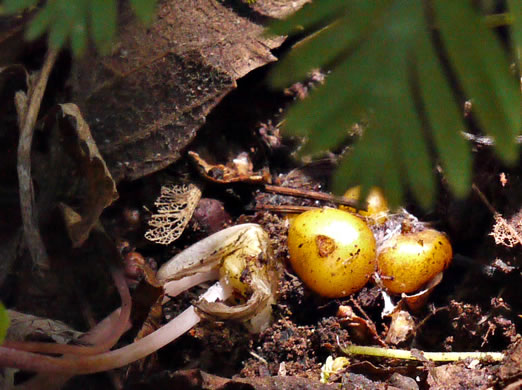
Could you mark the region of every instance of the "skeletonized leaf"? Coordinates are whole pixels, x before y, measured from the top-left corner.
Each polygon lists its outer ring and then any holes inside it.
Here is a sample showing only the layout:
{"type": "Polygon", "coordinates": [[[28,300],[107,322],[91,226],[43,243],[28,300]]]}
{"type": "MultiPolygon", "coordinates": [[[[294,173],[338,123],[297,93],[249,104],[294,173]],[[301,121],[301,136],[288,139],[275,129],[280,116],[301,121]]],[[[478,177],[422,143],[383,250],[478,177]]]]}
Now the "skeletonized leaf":
{"type": "Polygon", "coordinates": [[[145,238],[156,243],[164,245],[168,245],[178,239],[185,229],[192,216],[201,197],[201,191],[196,185],[174,185],[170,184],[162,187],[160,196],[155,203],[158,213],[151,216],[149,223],[150,228],[145,234],[145,238]]]}

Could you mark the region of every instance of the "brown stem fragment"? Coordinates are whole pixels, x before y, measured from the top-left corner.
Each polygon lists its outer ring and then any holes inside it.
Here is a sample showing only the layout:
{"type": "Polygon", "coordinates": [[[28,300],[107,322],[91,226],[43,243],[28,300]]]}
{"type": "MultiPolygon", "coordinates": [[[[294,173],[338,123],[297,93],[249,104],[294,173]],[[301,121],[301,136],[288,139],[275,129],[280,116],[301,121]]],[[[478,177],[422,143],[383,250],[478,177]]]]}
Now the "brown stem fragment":
{"type": "Polygon", "coordinates": [[[266,192],[279,194],[310,199],[325,201],[334,203],[339,205],[343,205],[352,207],[356,209],[365,211],[367,210],[366,205],[363,204],[362,206],[356,201],[344,198],[321,192],[315,191],[305,190],[288,187],[271,185],[265,185],[264,189],[266,192]]]}

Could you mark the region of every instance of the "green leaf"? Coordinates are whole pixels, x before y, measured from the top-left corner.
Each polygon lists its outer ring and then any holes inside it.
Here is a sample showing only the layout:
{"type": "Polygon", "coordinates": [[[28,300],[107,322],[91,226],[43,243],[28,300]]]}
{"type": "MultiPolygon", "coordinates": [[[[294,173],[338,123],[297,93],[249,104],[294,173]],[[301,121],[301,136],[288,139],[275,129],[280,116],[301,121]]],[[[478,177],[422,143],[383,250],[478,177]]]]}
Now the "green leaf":
{"type": "Polygon", "coordinates": [[[0,301],[0,343],[1,345],[4,341],[7,333],[7,331],[10,325],[10,321],[7,310],[6,309],[2,303],[0,301]]]}
{"type": "Polygon", "coordinates": [[[131,0],[131,4],[134,11],[140,20],[146,25],[151,23],[155,12],[156,6],[156,0],[131,0]]]}
{"type": "Polygon", "coordinates": [[[55,21],[56,11],[58,4],[58,0],[49,0],[41,11],[34,17],[25,33],[25,37],[29,40],[33,40],[44,34],[48,27],[53,25],[55,21]]]}
{"type": "Polygon", "coordinates": [[[522,2],[519,0],[508,0],[508,4],[509,10],[512,15],[513,19],[513,24],[511,30],[512,46],[513,52],[518,60],[519,71],[522,71],[522,2]]]}
{"type": "Polygon", "coordinates": [[[75,56],[79,57],[83,55],[87,46],[88,31],[87,30],[87,17],[86,19],[87,14],[85,13],[78,16],[82,19],[78,19],[73,28],[71,32],[71,48],[75,56]]]}
{"type": "Polygon", "coordinates": [[[520,133],[521,126],[520,105],[521,101],[519,87],[509,72],[509,64],[504,51],[496,38],[491,31],[487,29],[479,14],[475,11],[469,1],[449,1],[435,0],[433,4],[443,43],[447,49],[449,58],[466,93],[472,99],[473,107],[473,112],[482,128],[496,139],[495,147],[500,156],[509,162],[514,162],[518,157],[518,148],[514,137],[520,133]]]}
{"type": "MultiPolygon", "coordinates": [[[[322,0],[314,2],[305,6],[285,20],[278,21],[272,24],[269,29],[269,33],[277,35],[294,35],[312,27],[315,25],[324,23],[324,21],[333,17],[338,17],[344,13],[349,4],[348,2],[336,0],[322,0]]],[[[359,2],[362,0],[354,0],[359,2]]]]}
{"type": "Polygon", "coordinates": [[[78,16],[79,7],[78,3],[82,3],[84,1],[56,1],[55,15],[53,19],[59,21],[50,25],[49,41],[50,45],[55,48],[60,48],[63,46],[71,32],[78,16]]]}
{"type": "MultiPolygon", "coordinates": [[[[421,205],[427,207],[432,203],[435,189],[433,170],[426,143],[411,94],[408,79],[409,75],[408,54],[414,47],[414,38],[422,28],[421,10],[416,3],[394,5],[387,17],[395,22],[383,28],[368,40],[364,48],[350,57],[342,69],[336,69],[330,78],[334,87],[343,81],[344,89],[336,88],[331,92],[325,87],[321,99],[325,99],[340,91],[342,97],[337,104],[326,100],[328,108],[323,111],[326,115],[314,113],[310,115],[320,119],[311,122],[319,124],[323,131],[318,127],[312,129],[310,133],[314,145],[311,150],[326,146],[328,142],[337,141],[339,137],[331,133],[344,134],[329,127],[328,116],[349,118],[351,109],[362,105],[372,112],[374,118],[364,135],[362,141],[355,146],[354,157],[346,159],[352,169],[350,177],[353,185],[362,184],[363,190],[375,185],[383,187],[391,203],[396,206],[402,197],[402,186],[409,183],[413,193],[421,205]],[[368,150],[360,154],[360,146],[365,146],[368,150]]],[[[339,119],[335,118],[333,125],[338,125],[339,119]]]]}
{"type": "Polygon", "coordinates": [[[89,4],[90,6],[90,22],[92,30],[92,35],[97,48],[102,52],[105,53],[109,50],[111,43],[116,33],[117,13],[117,3],[113,0],[90,0],[89,4]]]}
{"type": "Polygon", "coordinates": [[[274,86],[281,87],[304,78],[311,68],[315,68],[330,64],[338,57],[348,52],[353,45],[375,25],[382,21],[380,17],[389,1],[385,0],[379,0],[370,2],[355,2],[348,10],[348,14],[322,29],[298,44],[296,48],[282,62],[278,72],[273,72],[271,81],[274,86]]]}
{"type": "Polygon", "coordinates": [[[462,110],[452,91],[453,81],[446,78],[447,73],[438,58],[430,31],[433,25],[437,26],[449,59],[466,94],[473,99],[475,114],[484,130],[495,137],[499,154],[508,160],[517,154],[513,136],[520,131],[520,92],[509,70],[505,54],[493,33],[485,27],[483,19],[473,11],[468,0],[452,1],[435,0],[433,9],[416,0],[384,0],[380,2],[317,2],[271,29],[281,34],[294,34],[300,30],[293,24],[300,24],[301,30],[319,30],[295,45],[293,51],[273,70],[272,83],[280,86],[300,78],[312,67],[329,67],[331,71],[325,83],[312,92],[308,98],[289,108],[284,128],[288,133],[306,137],[308,141],[299,152],[314,154],[347,141],[351,124],[362,121],[367,124],[362,135],[343,159],[334,178],[334,190],[341,193],[350,185],[362,185],[364,191],[375,185],[382,186],[392,205],[401,202],[406,186],[424,208],[432,204],[435,194],[434,157],[440,162],[449,185],[456,195],[463,196],[469,192],[471,177],[471,149],[460,134],[464,127],[462,110]]]}
{"type": "Polygon", "coordinates": [[[419,86],[423,104],[432,130],[431,135],[433,139],[447,180],[451,188],[457,196],[462,197],[467,195],[471,187],[471,175],[472,165],[470,148],[460,133],[465,127],[460,110],[451,91],[449,83],[444,77],[439,60],[436,56],[432,43],[429,39],[428,30],[419,35],[419,44],[416,56],[417,82],[419,86]]]}
{"type": "MultiPolygon", "coordinates": [[[[99,52],[107,53],[116,34],[117,24],[117,0],[49,0],[43,3],[42,7],[30,23],[25,34],[26,39],[33,40],[48,32],[49,45],[54,48],[61,48],[69,41],[73,52],[77,57],[84,53],[87,46],[88,38],[90,34],[99,52]]],[[[131,5],[140,19],[148,23],[152,20],[156,5],[156,0],[131,0],[131,5]]],[[[3,11],[13,13],[28,7],[37,5],[38,0],[6,0],[2,3],[3,11]]]]}
{"type": "Polygon", "coordinates": [[[364,98],[361,92],[370,78],[377,73],[380,67],[377,60],[370,56],[371,52],[362,49],[352,63],[345,62],[328,77],[324,85],[313,92],[310,97],[298,105],[294,105],[288,113],[286,127],[292,133],[298,135],[309,135],[311,140],[309,152],[317,152],[324,148],[328,148],[335,145],[347,135],[348,126],[341,131],[342,127],[337,127],[336,122],[346,123],[357,121],[360,107],[356,104],[346,105],[353,99],[357,99],[360,104],[364,98]],[[359,65],[365,66],[369,73],[363,75],[357,72],[359,65]],[[351,79],[351,74],[360,74],[361,78],[351,79]],[[340,82],[345,88],[339,88],[340,82]],[[356,60],[361,59],[366,65],[356,60]]]}
{"type": "Polygon", "coordinates": [[[2,3],[3,11],[8,14],[16,13],[21,11],[25,9],[36,5],[38,1],[39,0],[4,0],[2,3]]]}

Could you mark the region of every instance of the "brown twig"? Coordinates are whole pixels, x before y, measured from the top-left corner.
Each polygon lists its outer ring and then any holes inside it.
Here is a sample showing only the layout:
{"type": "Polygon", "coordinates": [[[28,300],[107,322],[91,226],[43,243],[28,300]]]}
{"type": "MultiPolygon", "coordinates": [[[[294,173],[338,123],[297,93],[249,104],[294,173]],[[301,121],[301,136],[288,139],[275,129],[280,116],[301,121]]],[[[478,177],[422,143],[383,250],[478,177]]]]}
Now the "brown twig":
{"type": "Polygon", "coordinates": [[[263,210],[276,213],[300,213],[311,210],[317,209],[317,207],[311,206],[286,205],[256,205],[255,210],[263,210]]]}
{"type": "Polygon", "coordinates": [[[264,189],[266,192],[279,194],[310,199],[325,201],[335,203],[335,204],[349,206],[359,210],[367,211],[366,204],[359,205],[358,201],[348,199],[321,192],[306,190],[299,189],[281,186],[269,185],[265,185],[264,189]]]}
{"type": "Polygon", "coordinates": [[[49,264],[46,250],[38,228],[38,219],[34,207],[34,192],[31,173],[31,148],[34,130],[40,106],[51,70],[56,60],[58,53],[57,49],[50,49],[47,54],[41,71],[35,86],[30,92],[29,100],[26,105],[26,109],[22,110],[25,114],[24,118],[19,121],[20,125],[20,135],[18,149],[18,160],[17,169],[19,184],[19,193],[22,219],[23,223],[25,239],[33,260],[34,265],[41,269],[47,269],[49,264]]]}
{"type": "Polygon", "coordinates": [[[488,200],[481,190],[473,183],[472,186],[472,188],[486,206],[490,211],[493,215],[498,214],[498,213],[488,200]]]}

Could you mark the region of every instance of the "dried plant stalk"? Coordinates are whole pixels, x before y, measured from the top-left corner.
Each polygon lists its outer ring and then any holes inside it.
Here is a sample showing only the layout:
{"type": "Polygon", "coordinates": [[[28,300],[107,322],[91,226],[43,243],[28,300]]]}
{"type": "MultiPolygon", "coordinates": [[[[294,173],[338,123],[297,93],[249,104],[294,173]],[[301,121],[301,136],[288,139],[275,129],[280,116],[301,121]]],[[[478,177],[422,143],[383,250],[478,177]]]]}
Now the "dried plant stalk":
{"type": "Polygon", "coordinates": [[[155,203],[158,213],[153,215],[149,222],[150,229],[145,233],[145,238],[156,243],[164,245],[168,245],[176,240],[181,236],[195,209],[201,197],[201,190],[196,186],[192,184],[186,185],[177,185],[169,184],[162,187],[160,195],[155,203]]]}

